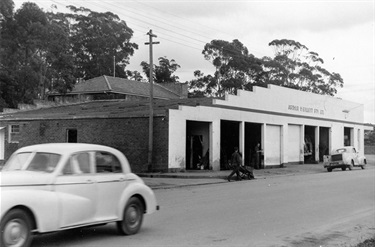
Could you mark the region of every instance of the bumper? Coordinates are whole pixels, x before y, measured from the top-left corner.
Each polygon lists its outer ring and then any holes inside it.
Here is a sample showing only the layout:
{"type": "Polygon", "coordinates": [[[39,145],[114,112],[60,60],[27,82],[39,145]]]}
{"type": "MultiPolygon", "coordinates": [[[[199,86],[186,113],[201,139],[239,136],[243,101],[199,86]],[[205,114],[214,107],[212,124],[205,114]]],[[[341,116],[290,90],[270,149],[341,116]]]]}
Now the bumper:
{"type": "Polygon", "coordinates": [[[326,163],[324,164],[324,168],[332,168],[346,166],[344,163],[338,162],[329,162],[331,163],[326,163]]]}

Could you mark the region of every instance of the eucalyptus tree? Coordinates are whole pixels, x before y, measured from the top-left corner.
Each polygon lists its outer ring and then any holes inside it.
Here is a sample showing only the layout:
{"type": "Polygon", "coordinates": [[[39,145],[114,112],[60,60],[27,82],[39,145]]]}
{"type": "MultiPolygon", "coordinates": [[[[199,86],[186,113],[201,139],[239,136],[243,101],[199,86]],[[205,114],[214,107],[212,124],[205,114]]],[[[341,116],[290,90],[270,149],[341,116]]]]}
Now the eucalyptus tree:
{"type": "Polygon", "coordinates": [[[65,15],[70,24],[70,36],[74,61],[76,67],[75,76],[77,78],[89,79],[95,77],[103,75],[115,75],[118,77],[127,77],[125,68],[134,52],[138,48],[137,44],[130,42],[130,40],[133,35],[133,30],[122,20],[115,14],[108,12],[103,13],[92,11],[89,9],[81,7],[67,6],[71,12],[65,15]],[[114,64],[116,72],[113,70],[114,64]]]}
{"type": "Polygon", "coordinates": [[[34,3],[26,2],[15,13],[12,4],[8,5],[6,14],[2,13],[1,24],[1,68],[0,72],[1,96],[5,102],[6,106],[13,107],[17,107],[17,103],[31,103],[33,99],[40,97],[40,84],[43,80],[40,72],[43,66],[43,58],[47,51],[46,44],[48,29],[48,21],[44,12],[34,3]]]}
{"type": "MultiPolygon", "coordinates": [[[[179,78],[178,76],[174,74],[180,66],[174,59],[169,60],[167,57],[159,57],[158,59],[158,63],[159,65],[154,64],[153,67],[154,74],[153,81],[156,83],[174,83],[178,82],[179,78]]],[[[142,69],[147,78],[149,77],[150,71],[150,64],[142,60],[141,65],[142,69]]]]}
{"type": "Polygon", "coordinates": [[[330,72],[321,66],[324,64],[323,59],[319,57],[318,53],[311,51],[304,45],[293,40],[281,39],[283,40],[272,40],[269,44],[274,50],[274,58],[264,57],[263,60],[264,71],[266,71],[267,79],[267,83],[293,88],[304,91],[333,96],[337,93],[337,87],[343,87],[344,82],[340,74],[334,72],[330,72]]]}
{"type": "Polygon", "coordinates": [[[214,75],[204,75],[199,71],[195,71],[195,79],[189,83],[192,95],[201,95],[221,97],[226,93],[236,94],[238,89],[251,90],[253,83],[263,82],[262,77],[263,73],[261,60],[250,54],[246,46],[236,39],[231,42],[220,40],[213,40],[209,43],[206,44],[202,53],[205,59],[211,62],[215,67],[215,71],[214,75]]]}

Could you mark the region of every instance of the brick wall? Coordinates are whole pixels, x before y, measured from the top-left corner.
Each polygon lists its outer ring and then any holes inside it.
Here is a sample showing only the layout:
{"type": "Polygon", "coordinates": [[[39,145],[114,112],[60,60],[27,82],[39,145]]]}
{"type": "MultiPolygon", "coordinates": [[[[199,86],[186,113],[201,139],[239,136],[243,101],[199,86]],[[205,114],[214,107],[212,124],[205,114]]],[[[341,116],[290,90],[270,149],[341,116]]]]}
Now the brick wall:
{"type": "MultiPolygon", "coordinates": [[[[148,117],[139,118],[107,119],[80,119],[58,120],[39,120],[7,123],[10,124],[20,124],[20,139],[18,144],[9,143],[5,140],[5,160],[16,150],[21,147],[36,144],[42,143],[63,142],[67,141],[66,133],[68,129],[77,129],[77,138],[78,142],[100,144],[109,146],[118,149],[124,153],[128,159],[133,172],[142,172],[147,170],[148,154],[148,117]]],[[[158,171],[168,171],[168,124],[164,117],[154,117],[153,155],[153,170],[158,171]]]]}

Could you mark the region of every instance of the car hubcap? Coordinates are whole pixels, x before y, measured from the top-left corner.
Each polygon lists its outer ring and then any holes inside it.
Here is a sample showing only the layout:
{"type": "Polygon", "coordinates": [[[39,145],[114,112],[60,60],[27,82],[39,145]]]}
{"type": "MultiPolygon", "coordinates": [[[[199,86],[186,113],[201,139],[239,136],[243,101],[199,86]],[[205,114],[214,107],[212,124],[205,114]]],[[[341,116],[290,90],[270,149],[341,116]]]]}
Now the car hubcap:
{"type": "Polygon", "coordinates": [[[131,228],[136,228],[139,222],[139,214],[138,210],[136,206],[133,205],[129,207],[127,211],[127,221],[126,219],[127,225],[131,228]]]}
{"type": "Polygon", "coordinates": [[[21,246],[25,243],[27,236],[27,231],[25,226],[18,220],[12,220],[5,226],[3,234],[6,245],[9,246],[16,247],[21,246]]]}

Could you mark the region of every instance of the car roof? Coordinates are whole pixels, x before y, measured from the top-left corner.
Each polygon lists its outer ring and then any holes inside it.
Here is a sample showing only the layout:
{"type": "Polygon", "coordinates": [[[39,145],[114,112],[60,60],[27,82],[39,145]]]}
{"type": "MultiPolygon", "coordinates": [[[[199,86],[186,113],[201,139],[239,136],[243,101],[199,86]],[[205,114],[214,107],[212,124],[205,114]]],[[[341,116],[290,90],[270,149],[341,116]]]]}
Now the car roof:
{"type": "Polygon", "coordinates": [[[71,153],[79,151],[100,150],[105,151],[109,151],[113,152],[118,153],[119,151],[113,148],[107,146],[95,144],[79,143],[46,143],[44,144],[39,144],[23,147],[17,150],[17,152],[35,152],[39,151],[42,152],[61,153],[59,154],[67,153],[71,153]]]}

